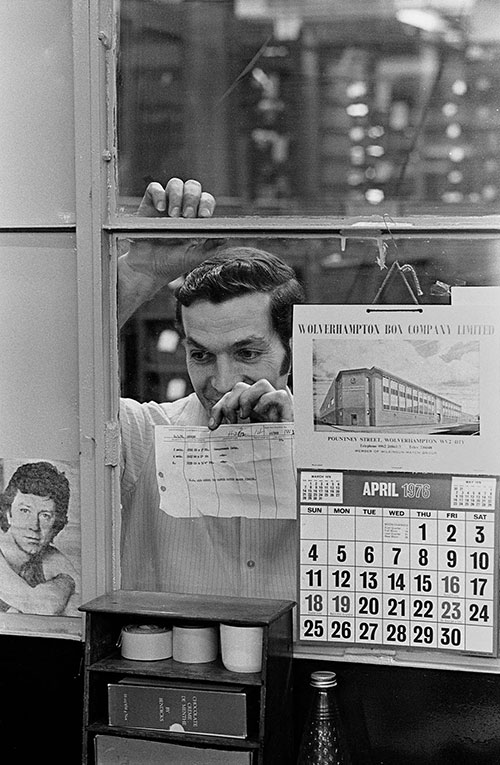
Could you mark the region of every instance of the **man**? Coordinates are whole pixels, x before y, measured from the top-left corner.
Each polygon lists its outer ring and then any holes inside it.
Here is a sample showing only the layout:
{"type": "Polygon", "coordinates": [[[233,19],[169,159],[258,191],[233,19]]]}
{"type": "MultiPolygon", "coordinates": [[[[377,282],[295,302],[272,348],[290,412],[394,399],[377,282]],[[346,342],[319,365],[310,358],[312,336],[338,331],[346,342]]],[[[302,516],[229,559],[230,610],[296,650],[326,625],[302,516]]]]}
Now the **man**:
{"type": "MultiPolygon", "coordinates": [[[[293,398],[287,386],[291,354],[290,345],[293,304],[303,300],[303,292],[292,270],[277,257],[255,249],[224,247],[207,259],[210,244],[161,241],[160,245],[149,240],[131,245],[130,251],[119,259],[119,316],[126,319],[138,305],[162,287],[191,269],[178,291],[178,316],[186,350],[187,368],[195,391],[191,396],[165,404],[140,404],[130,399],[122,399],[120,416],[122,453],[121,495],[122,503],[122,584],[123,588],[257,597],[294,598],[296,569],[296,520],[264,520],[242,517],[220,518],[206,515],[198,518],[175,517],[161,510],[155,470],[154,428],[158,425],[185,425],[217,428],[222,422],[267,421],[293,421],[293,398]]],[[[195,182],[172,179],[164,190],[159,184],[149,185],[138,212],[146,216],[189,208],[194,214],[211,216],[216,201],[195,182]]]]}
{"type": "Polygon", "coordinates": [[[77,573],[71,562],[53,544],[54,537],[67,525],[70,490],[67,477],[49,462],[36,462],[22,465],[15,471],[0,499],[0,611],[16,611],[24,613],[52,615],[66,613],[70,599],[79,590],[77,573]]]}

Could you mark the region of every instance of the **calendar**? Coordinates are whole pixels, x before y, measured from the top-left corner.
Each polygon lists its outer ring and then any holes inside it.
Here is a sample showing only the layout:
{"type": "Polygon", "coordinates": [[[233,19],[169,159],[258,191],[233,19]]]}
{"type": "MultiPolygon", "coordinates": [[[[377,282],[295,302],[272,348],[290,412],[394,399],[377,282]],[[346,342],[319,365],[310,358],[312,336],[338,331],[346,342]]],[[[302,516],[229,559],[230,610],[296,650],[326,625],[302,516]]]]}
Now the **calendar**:
{"type": "Polygon", "coordinates": [[[297,641],[309,656],[315,649],[323,658],[331,647],[339,647],[342,655],[359,656],[365,647],[372,657],[391,655],[416,664],[434,654],[436,660],[454,666],[498,665],[498,533],[500,458],[500,315],[492,306],[302,306],[295,307],[293,340],[297,483],[297,515],[299,520],[297,641]]]}
{"type": "Polygon", "coordinates": [[[450,650],[497,656],[497,541],[498,477],[459,476],[299,470],[298,488],[300,521],[299,589],[299,640],[323,643],[450,650]]]}

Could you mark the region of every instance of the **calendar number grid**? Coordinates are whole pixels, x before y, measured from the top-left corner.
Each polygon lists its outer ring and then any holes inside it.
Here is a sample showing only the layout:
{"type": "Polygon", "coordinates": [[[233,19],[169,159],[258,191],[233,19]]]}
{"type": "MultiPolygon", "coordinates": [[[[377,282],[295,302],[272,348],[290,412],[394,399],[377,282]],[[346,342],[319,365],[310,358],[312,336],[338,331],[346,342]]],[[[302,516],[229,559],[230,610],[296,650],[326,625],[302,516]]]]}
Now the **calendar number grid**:
{"type": "Polygon", "coordinates": [[[452,480],[448,507],[418,507],[417,498],[405,497],[401,505],[384,503],[383,496],[365,504],[338,504],[343,492],[342,473],[321,479],[316,489],[310,476],[302,486],[299,505],[300,512],[299,641],[415,649],[434,649],[492,655],[497,652],[496,565],[495,478],[493,484],[473,479],[470,486],[462,477],[452,480]],[[333,493],[337,501],[328,500],[333,493]]]}

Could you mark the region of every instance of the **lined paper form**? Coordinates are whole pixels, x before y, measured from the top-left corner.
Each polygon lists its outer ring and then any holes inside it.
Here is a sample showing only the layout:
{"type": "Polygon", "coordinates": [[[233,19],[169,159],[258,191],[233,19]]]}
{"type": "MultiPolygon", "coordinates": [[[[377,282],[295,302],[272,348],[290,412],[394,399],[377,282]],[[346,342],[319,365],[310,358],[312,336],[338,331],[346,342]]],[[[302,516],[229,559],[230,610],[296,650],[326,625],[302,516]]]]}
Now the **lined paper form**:
{"type": "Polygon", "coordinates": [[[155,432],[156,467],[161,510],[176,517],[197,517],[205,515],[224,517],[242,517],[264,519],[284,519],[296,517],[296,471],[294,457],[294,423],[253,423],[249,424],[222,425],[214,432],[203,426],[156,426],[155,432]]]}

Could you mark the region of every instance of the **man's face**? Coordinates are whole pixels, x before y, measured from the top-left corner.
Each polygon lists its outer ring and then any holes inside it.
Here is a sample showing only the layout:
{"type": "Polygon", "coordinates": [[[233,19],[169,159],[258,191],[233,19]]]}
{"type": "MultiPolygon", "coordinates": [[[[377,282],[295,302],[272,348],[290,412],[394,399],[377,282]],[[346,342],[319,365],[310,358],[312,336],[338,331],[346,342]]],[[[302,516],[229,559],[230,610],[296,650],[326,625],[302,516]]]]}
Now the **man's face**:
{"type": "Polygon", "coordinates": [[[214,404],[238,382],[244,382],[250,385],[261,379],[266,379],[277,389],[286,388],[287,372],[283,373],[285,350],[279,337],[272,327],[270,316],[270,295],[266,293],[252,293],[217,304],[205,300],[197,301],[188,307],[182,307],[182,317],[185,336],[186,357],[188,372],[197,396],[208,413],[214,404]]]}
{"type": "Polygon", "coordinates": [[[9,532],[14,539],[19,548],[29,555],[34,555],[51,542],[53,537],[53,528],[56,516],[54,500],[36,495],[23,493],[18,491],[12,503],[10,513],[10,527],[9,532]]]}

